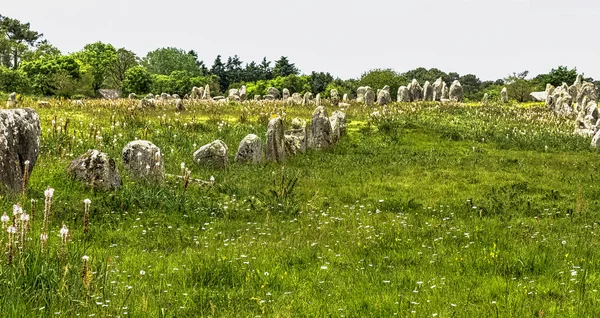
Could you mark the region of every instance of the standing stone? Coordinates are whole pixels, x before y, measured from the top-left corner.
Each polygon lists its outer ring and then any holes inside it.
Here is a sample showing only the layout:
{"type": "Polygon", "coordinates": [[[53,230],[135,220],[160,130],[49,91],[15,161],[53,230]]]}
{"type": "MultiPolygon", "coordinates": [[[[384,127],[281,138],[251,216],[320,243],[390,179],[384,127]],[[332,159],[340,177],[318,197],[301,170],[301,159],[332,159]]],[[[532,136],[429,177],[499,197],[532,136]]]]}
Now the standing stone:
{"type": "Polygon", "coordinates": [[[449,91],[449,99],[453,101],[462,102],[463,100],[463,90],[461,85],[459,81],[455,80],[452,84],[449,91]]]}
{"type": "Polygon", "coordinates": [[[40,140],[41,130],[39,117],[35,110],[28,108],[23,109],[18,109],[0,110],[0,180],[8,192],[17,193],[22,190],[26,165],[25,162],[29,160],[28,173],[30,175],[36,163],[40,147],[40,140]]]}
{"type": "Polygon", "coordinates": [[[115,161],[107,154],[96,150],[88,150],[88,152],[70,162],[67,173],[71,178],[84,182],[88,186],[94,189],[105,191],[115,190],[121,187],[121,178],[116,167],[115,161]]]}
{"type": "Polygon", "coordinates": [[[175,102],[176,106],[176,110],[179,112],[185,111],[186,109],[185,107],[182,99],[177,99],[175,102]]]}
{"type": "Polygon", "coordinates": [[[240,101],[244,102],[245,101],[247,100],[247,90],[245,85],[243,85],[239,90],[239,95],[240,101]]]}
{"type": "Polygon", "coordinates": [[[400,86],[397,93],[397,101],[400,102],[409,102],[411,101],[409,89],[405,86],[400,86]]]}
{"type": "Polygon", "coordinates": [[[423,99],[426,101],[432,101],[433,99],[433,88],[429,81],[426,81],[423,86],[423,99]]]}
{"type": "Polygon", "coordinates": [[[508,103],[509,100],[508,95],[507,89],[508,88],[504,87],[503,88],[501,91],[501,99],[502,103],[508,103]]]}
{"type": "Polygon", "coordinates": [[[312,115],[312,120],[310,133],[308,145],[309,145],[309,148],[318,150],[322,149],[326,149],[332,145],[332,129],[326,109],[322,106],[318,106],[314,111],[312,115]]]}
{"type": "Polygon", "coordinates": [[[548,83],[546,86],[546,91],[545,89],[546,97],[546,101],[545,103],[548,108],[553,109],[553,105],[552,96],[555,89],[556,88],[552,85],[548,83]]]}
{"type": "Polygon", "coordinates": [[[346,92],[343,96],[342,101],[345,103],[349,102],[348,101],[348,95],[346,92]]]}
{"type": "Polygon", "coordinates": [[[390,90],[389,86],[387,84],[384,88],[379,91],[377,98],[377,103],[379,106],[383,106],[388,104],[391,102],[391,98],[389,90],[390,90]]]}
{"type": "Polygon", "coordinates": [[[310,105],[311,101],[313,97],[313,94],[310,92],[306,92],[303,97],[303,106],[307,106],[310,105]]]}
{"type": "Polygon", "coordinates": [[[338,93],[337,89],[331,89],[330,94],[330,98],[332,105],[337,106],[339,106],[338,105],[340,101],[339,93],[338,93]]]}
{"type": "Polygon", "coordinates": [[[129,143],[122,149],[122,159],[125,167],[134,179],[141,179],[160,180],[164,179],[164,166],[162,153],[159,147],[148,141],[142,140],[137,140],[129,143]]]}
{"type": "Polygon", "coordinates": [[[359,103],[363,103],[364,101],[364,97],[367,90],[367,87],[359,87],[357,90],[357,102],[359,103]]]}
{"type": "Polygon", "coordinates": [[[591,147],[598,149],[600,149],[600,130],[598,130],[593,137],[592,141],[591,142],[591,147]]]}
{"type": "Polygon", "coordinates": [[[295,117],[292,121],[292,129],[285,132],[286,142],[286,147],[285,145],[286,152],[286,156],[290,157],[289,156],[305,152],[307,147],[307,139],[306,121],[295,117]]]}
{"type": "Polygon", "coordinates": [[[586,83],[581,84],[576,99],[578,105],[583,105],[582,101],[586,96],[589,101],[594,101],[594,102],[598,101],[598,94],[594,84],[588,82],[584,82],[586,83]]]}
{"type": "Polygon", "coordinates": [[[228,166],[228,147],[222,140],[216,140],[199,148],[193,155],[193,160],[195,164],[202,166],[219,169],[226,169],[228,166]]]}
{"type": "Polygon", "coordinates": [[[334,141],[332,142],[337,143],[338,140],[339,142],[340,137],[344,136],[346,133],[346,114],[338,110],[333,112],[329,119],[332,127],[332,134],[334,141]]]}
{"type": "Polygon", "coordinates": [[[366,106],[371,106],[374,104],[376,96],[372,89],[369,87],[367,87],[364,96],[364,101],[366,106]]]}
{"type": "Polygon", "coordinates": [[[292,104],[299,105],[303,104],[303,99],[299,93],[293,93],[291,97],[292,104]]]}
{"type": "Polygon", "coordinates": [[[421,86],[416,79],[413,79],[411,83],[409,84],[408,88],[410,93],[411,99],[411,101],[419,101],[423,99],[423,90],[421,86]]]}
{"type": "Polygon", "coordinates": [[[289,89],[285,88],[284,88],[282,92],[282,99],[285,101],[287,101],[290,96],[290,92],[289,89]]]}
{"type": "Polygon", "coordinates": [[[321,106],[321,97],[320,93],[318,93],[315,98],[315,102],[317,106],[321,106]]]}
{"type": "Polygon", "coordinates": [[[481,104],[485,106],[486,105],[488,104],[488,100],[489,98],[488,93],[485,93],[482,99],[481,104]]]}
{"type": "Polygon", "coordinates": [[[267,91],[269,96],[270,95],[273,96],[274,99],[279,99],[281,97],[281,93],[280,92],[277,88],[273,87],[269,87],[267,91]]]}
{"type": "Polygon", "coordinates": [[[202,95],[202,99],[205,100],[209,100],[211,99],[211,95],[210,88],[209,84],[206,84],[204,91],[202,95]]]}
{"type": "Polygon", "coordinates": [[[262,96],[260,95],[254,95],[253,99],[256,101],[260,101],[262,98],[262,96]]]}
{"type": "Polygon", "coordinates": [[[442,95],[441,100],[448,100],[449,98],[449,91],[447,86],[445,82],[443,82],[442,87],[442,95]]]}
{"type": "Polygon", "coordinates": [[[282,118],[280,116],[276,115],[269,121],[267,130],[266,141],[266,148],[265,157],[266,161],[275,162],[281,163],[285,161],[286,154],[285,153],[285,142],[283,122],[282,118]]]}
{"type": "Polygon", "coordinates": [[[18,102],[16,97],[16,93],[14,92],[12,92],[9,96],[8,100],[7,101],[7,108],[15,108],[18,106],[18,102]]]}
{"type": "Polygon", "coordinates": [[[235,157],[235,162],[244,163],[259,164],[262,162],[263,146],[261,139],[257,135],[249,134],[240,142],[237,153],[235,157]]]}
{"type": "Polygon", "coordinates": [[[134,100],[138,98],[137,97],[135,93],[131,93],[128,95],[128,99],[130,100],[134,100]]]}
{"type": "Polygon", "coordinates": [[[434,82],[433,87],[433,100],[436,101],[441,101],[442,97],[442,95],[443,81],[441,77],[434,82]]]}
{"type": "Polygon", "coordinates": [[[168,100],[170,96],[166,93],[162,93],[160,96],[160,98],[163,102],[164,101],[168,100]]]}
{"type": "Polygon", "coordinates": [[[230,89],[228,92],[228,98],[230,99],[239,100],[239,90],[237,89],[230,89]]]}

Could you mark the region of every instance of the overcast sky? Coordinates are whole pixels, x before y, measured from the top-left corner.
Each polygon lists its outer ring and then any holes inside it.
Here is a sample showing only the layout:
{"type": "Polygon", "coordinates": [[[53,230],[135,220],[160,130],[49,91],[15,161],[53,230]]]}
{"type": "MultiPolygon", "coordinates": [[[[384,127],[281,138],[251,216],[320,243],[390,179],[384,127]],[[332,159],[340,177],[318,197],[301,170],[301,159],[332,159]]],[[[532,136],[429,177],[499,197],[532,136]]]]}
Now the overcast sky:
{"type": "Polygon", "coordinates": [[[286,55],[304,73],[323,71],[344,79],[358,77],[364,72],[376,68],[390,68],[402,72],[419,67],[438,68],[445,72],[472,73],[484,80],[502,79],[510,73],[529,70],[531,75],[546,73],[558,65],[573,67],[596,79],[600,79],[600,43],[597,38],[600,12],[600,1],[596,0],[382,0],[357,1],[353,0],[247,0],[186,1],[182,0],[20,0],[3,2],[0,8],[0,14],[31,23],[32,29],[44,33],[45,38],[64,52],[80,51],[85,44],[100,41],[129,49],[143,57],[148,51],[169,46],[196,51],[209,67],[219,53],[225,57],[237,54],[244,62],[259,61],[265,56],[271,61],[286,55]]]}

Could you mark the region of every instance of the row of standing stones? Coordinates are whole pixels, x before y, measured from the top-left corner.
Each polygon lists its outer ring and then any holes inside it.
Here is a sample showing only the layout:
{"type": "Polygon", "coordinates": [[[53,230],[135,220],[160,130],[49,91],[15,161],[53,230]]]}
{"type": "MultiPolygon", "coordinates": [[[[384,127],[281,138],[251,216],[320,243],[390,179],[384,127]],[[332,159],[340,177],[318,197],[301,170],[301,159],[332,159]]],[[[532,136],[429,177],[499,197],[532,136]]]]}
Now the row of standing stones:
{"type": "MultiPolygon", "coordinates": [[[[251,134],[247,136],[240,142],[234,161],[241,163],[261,164],[265,161],[282,163],[288,157],[303,153],[308,149],[323,150],[335,145],[346,132],[346,115],[341,111],[335,111],[329,117],[325,106],[318,106],[313,113],[309,131],[306,121],[295,117],[292,122],[292,129],[285,131],[282,118],[276,114],[271,118],[268,125],[264,150],[262,141],[258,136],[251,134]]],[[[39,153],[41,132],[40,120],[36,111],[30,108],[0,110],[0,180],[8,192],[17,193],[25,189],[28,177],[33,170],[39,153]]],[[[92,149],[71,162],[66,173],[73,178],[81,181],[93,188],[101,190],[111,190],[118,189],[122,183],[115,161],[106,153],[92,149]]],[[[157,181],[164,179],[165,173],[162,153],[159,147],[149,141],[136,140],[127,144],[122,151],[122,161],[132,178],[157,181]]],[[[228,147],[222,140],[216,140],[199,148],[192,156],[195,164],[217,168],[226,169],[228,165],[228,147]]]]}

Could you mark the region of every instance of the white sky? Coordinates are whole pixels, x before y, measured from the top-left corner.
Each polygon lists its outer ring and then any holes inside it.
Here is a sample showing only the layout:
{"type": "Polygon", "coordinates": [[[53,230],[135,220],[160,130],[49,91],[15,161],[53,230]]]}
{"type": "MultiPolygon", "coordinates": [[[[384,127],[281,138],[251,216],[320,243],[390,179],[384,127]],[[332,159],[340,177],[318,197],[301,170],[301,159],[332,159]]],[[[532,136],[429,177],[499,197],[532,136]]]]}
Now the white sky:
{"type": "Polygon", "coordinates": [[[529,70],[531,76],[547,72],[559,65],[574,67],[587,75],[600,80],[600,43],[597,38],[600,21],[600,0],[375,0],[364,1],[348,0],[229,0],[197,1],[175,0],[19,0],[2,2],[0,14],[31,23],[32,29],[44,33],[45,38],[65,53],[81,50],[85,44],[101,41],[132,50],[142,57],[148,52],[157,48],[171,46],[198,52],[209,68],[218,54],[226,57],[237,53],[244,62],[260,61],[264,55],[271,61],[285,55],[304,73],[323,71],[344,79],[356,77],[372,68],[390,68],[403,72],[417,67],[438,68],[445,72],[472,73],[484,80],[493,80],[506,77],[509,73],[529,70]]]}

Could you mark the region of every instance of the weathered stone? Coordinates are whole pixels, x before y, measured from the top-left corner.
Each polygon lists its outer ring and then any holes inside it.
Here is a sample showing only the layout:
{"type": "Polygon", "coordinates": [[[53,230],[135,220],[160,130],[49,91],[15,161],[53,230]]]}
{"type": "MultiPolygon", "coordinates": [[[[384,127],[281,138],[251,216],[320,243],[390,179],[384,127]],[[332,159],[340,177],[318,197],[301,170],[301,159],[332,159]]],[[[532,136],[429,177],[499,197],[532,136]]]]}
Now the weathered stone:
{"type": "Polygon", "coordinates": [[[501,91],[501,99],[502,103],[508,103],[509,99],[508,96],[508,92],[506,87],[502,87],[504,88],[501,91]]]}
{"type": "Polygon", "coordinates": [[[310,105],[313,97],[313,94],[310,92],[306,92],[303,97],[303,106],[307,106],[310,105]]]}
{"type": "Polygon", "coordinates": [[[67,170],[67,174],[74,179],[84,182],[88,186],[94,189],[105,191],[115,190],[121,187],[121,179],[114,160],[107,154],[96,150],[95,150],[88,150],[88,152],[73,160],[70,164],[67,170]]]}
{"type": "Polygon", "coordinates": [[[317,106],[321,106],[321,97],[320,93],[318,93],[315,98],[316,107],[317,106]]]}
{"type": "Polygon", "coordinates": [[[598,149],[600,148],[600,130],[598,130],[594,136],[591,142],[591,147],[598,149]]]}
{"type": "Polygon", "coordinates": [[[131,93],[128,95],[128,99],[133,100],[137,99],[137,95],[135,93],[131,93]]]}
{"type": "Polygon", "coordinates": [[[219,169],[226,169],[228,166],[228,147],[224,142],[220,140],[216,140],[199,148],[193,155],[193,160],[195,164],[202,166],[219,169]]]}
{"type": "Polygon", "coordinates": [[[137,140],[129,143],[122,149],[122,156],[123,164],[130,174],[132,178],[146,180],[146,179],[154,181],[164,179],[164,166],[162,152],[157,146],[150,142],[145,140],[137,140]]]}
{"type": "Polygon", "coordinates": [[[182,99],[177,99],[175,102],[176,106],[176,110],[179,112],[185,111],[186,109],[185,107],[182,99]]]}
{"type": "Polygon", "coordinates": [[[286,156],[290,156],[299,153],[304,153],[306,150],[308,137],[307,139],[306,121],[295,117],[292,121],[292,129],[285,132],[286,137],[286,156]],[[289,136],[294,137],[294,139],[287,138],[289,136]],[[288,151],[288,147],[290,151],[294,151],[293,153],[288,151]],[[293,141],[293,145],[288,143],[292,143],[293,141]],[[290,147],[295,146],[292,148],[290,147]]]}
{"type": "Polygon", "coordinates": [[[302,142],[300,138],[292,135],[285,135],[284,138],[284,144],[286,156],[289,157],[302,153],[301,146],[302,148],[302,142]]]}
{"type": "Polygon", "coordinates": [[[408,86],[409,91],[410,93],[411,101],[419,101],[423,99],[423,89],[416,79],[413,79],[411,83],[408,86]]]}
{"type": "Polygon", "coordinates": [[[285,161],[286,156],[285,151],[285,143],[283,121],[281,117],[276,115],[269,120],[266,137],[266,145],[265,160],[272,162],[277,162],[281,163],[285,161]]]}
{"type": "Polygon", "coordinates": [[[367,87],[364,96],[364,102],[366,106],[371,106],[374,104],[376,96],[372,89],[369,87],[367,87]]]}
{"type": "Polygon", "coordinates": [[[548,83],[546,86],[546,91],[545,89],[546,95],[546,106],[551,109],[553,109],[553,93],[555,89],[556,88],[552,85],[548,83]]]}
{"type": "Polygon", "coordinates": [[[291,97],[291,102],[296,105],[299,105],[303,104],[303,100],[302,96],[298,93],[293,93],[291,97]]]}
{"type": "Polygon", "coordinates": [[[154,108],[155,106],[155,100],[153,99],[144,98],[138,101],[138,108],[154,108]]]}
{"type": "Polygon", "coordinates": [[[239,93],[240,101],[244,102],[245,101],[247,100],[247,90],[245,85],[244,85],[240,87],[239,93]]]}
{"type": "Polygon", "coordinates": [[[587,97],[589,101],[594,101],[594,102],[598,100],[598,94],[595,85],[591,83],[587,82],[586,82],[582,84],[581,84],[580,88],[578,91],[576,99],[578,104],[581,105],[584,98],[587,97]]]}
{"type": "Polygon", "coordinates": [[[448,100],[449,98],[449,91],[447,86],[445,82],[443,82],[442,85],[442,96],[440,100],[448,100]]]}
{"type": "Polygon", "coordinates": [[[256,101],[258,101],[262,100],[262,96],[260,95],[254,95],[253,99],[256,101]]]}
{"type": "Polygon", "coordinates": [[[330,100],[332,105],[336,106],[338,105],[340,101],[340,97],[338,92],[337,89],[331,89],[330,94],[330,100]]]}
{"type": "Polygon", "coordinates": [[[276,98],[272,95],[268,94],[269,95],[266,95],[262,98],[265,100],[273,100],[276,98]]]}
{"type": "Polygon", "coordinates": [[[331,124],[332,128],[333,143],[337,143],[341,137],[345,135],[346,133],[346,114],[341,111],[337,110],[332,113],[332,114],[329,119],[331,124]]]}
{"type": "Polygon", "coordinates": [[[314,111],[312,115],[312,120],[309,139],[308,144],[309,148],[314,149],[326,149],[332,145],[332,129],[326,109],[322,106],[318,106],[314,111]]]}
{"type": "Polygon", "coordinates": [[[235,162],[244,163],[260,164],[262,162],[263,150],[263,145],[261,140],[258,136],[253,134],[249,134],[240,142],[237,153],[235,157],[235,162]]]}
{"type": "Polygon", "coordinates": [[[277,88],[273,87],[269,87],[267,90],[268,95],[274,96],[272,97],[275,99],[279,99],[281,97],[281,93],[280,92],[277,88]]]}
{"type": "Polygon", "coordinates": [[[14,92],[10,94],[8,99],[7,102],[7,108],[15,108],[18,106],[18,102],[16,97],[16,93],[14,92]]]}
{"type": "Polygon", "coordinates": [[[346,93],[343,95],[342,102],[347,103],[349,98],[348,99],[348,94],[346,93]]]}
{"type": "Polygon", "coordinates": [[[367,87],[359,87],[357,90],[357,102],[359,103],[363,103],[364,101],[364,97],[367,90],[367,87]]]}
{"type": "Polygon", "coordinates": [[[172,97],[171,98],[175,100],[180,99],[180,96],[178,94],[174,94],[170,96],[172,97]]]}
{"type": "Polygon", "coordinates": [[[436,101],[440,101],[442,98],[442,90],[444,82],[443,81],[441,77],[440,76],[433,84],[433,100],[436,101]]]}
{"type": "Polygon", "coordinates": [[[204,94],[205,89],[202,87],[193,87],[192,90],[190,97],[192,99],[202,99],[204,94]]]}
{"type": "Polygon", "coordinates": [[[288,99],[290,96],[290,91],[286,88],[284,88],[282,92],[282,98],[284,101],[288,100],[288,99]]]}
{"type": "Polygon", "coordinates": [[[211,95],[210,88],[209,84],[206,84],[202,95],[202,99],[205,100],[209,100],[211,99],[211,95]]]}
{"type": "Polygon", "coordinates": [[[552,90],[552,94],[548,96],[547,103],[549,108],[558,114],[571,114],[573,111],[572,107],[573,103],[573,99],[568,91],[568,87],[565,83],[564,85],[558,87],[552,90]]]}
{"type": "Polygon", "coordinates": [[[457,80],[455,80],[452,84],[449,91],[449,99],[453,101],[462,102],[463,100],[463,91],[461,83],[457,80]]]}
{"type": "Polygon", "coordinates": [[[433,101],[433,87],[430,83],[429,81],[426,81],[423,86],[423,100],[428,101],[433,101]]]}
{"type": "Polygon", "coordinates": [[[239,90],[237,89],[230,89],[228,93],[228,98],[230,98],[230,99],[235,96],[239,98],[239,90]]]}
{"type": "Polygon", "coordinates": [[[483,105],[487,105],[488,103],[489,97],[488,93],[485,93],[482,99],[481,104],[483,105]]]}
{"type": "Polygon", "coordinates": [[[50,105],[51,105],[49,101],[38,101],[38,103],[37,103],[39,107],[50,107],[50,105]]]}
{"type": "Polygon", "coordinates": [[[379,106],[383,106],[388,104],[391,102],[390,89],[388,85],[384,86],[378,93],[377,99],[377,103],[379,106]]]}
{"type": "Polygon", "coordinates": [[[170,95],[166,93],[162,93],[160,97],[160,98],[162,101],[166,101],[166,100],[170,99],[170,95]]]}
{"type": "Polygon", "coordinates": [[[397,101],[400,102],[410,102],[411,100],[410,96],[410,92],[406,86],[400,86],[397,93],[397,101]]]}
{"type": "Polygon", "coordinates": [[[0,180],[8,192],[17,193],[23,188],[24,177],[26,165],[26,161],[29,161],[28,170],[29,175],[30,175],[36,163],[40,148],[40,140],[41,130],[39,117],[35,110],[28,108],[23,109],[18,109],[0,110],[0,180]]]}

